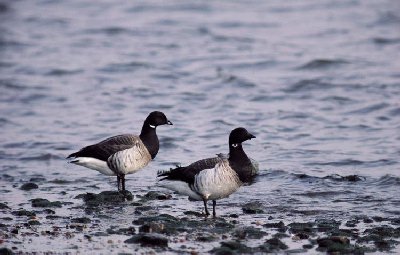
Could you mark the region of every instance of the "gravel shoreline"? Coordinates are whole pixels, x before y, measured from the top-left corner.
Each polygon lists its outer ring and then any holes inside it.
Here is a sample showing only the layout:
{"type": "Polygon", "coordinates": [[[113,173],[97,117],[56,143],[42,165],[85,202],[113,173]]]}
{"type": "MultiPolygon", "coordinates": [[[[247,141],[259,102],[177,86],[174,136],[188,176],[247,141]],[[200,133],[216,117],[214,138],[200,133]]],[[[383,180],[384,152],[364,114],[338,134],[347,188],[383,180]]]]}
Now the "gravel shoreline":
{"type": "MultiPolygon", "coordinates": [[[[100,193],[83,193],[75,197],[75,202],[50,201],[40,197],[29,200],[31,208],[13,208],[5,203],[0,203],[1,220],[0,227],[1,254],[16,254],[29,252],[50,253],[75,253],[98,249],[102,251],[107,250],[118,253],[156,252],[200,254],[206,252],[218,254],[269,253],[320,253],[355,254],[393,252],[400,242],[400,217],[394,218],[361,215],[338,219],[325,218],[321,215],[315,215],[315,221],[302,221],[287,219],[279,219],[278,215],[270,216],[261,203],[255,202],[242,203],[240,214],[222,214],[214,218],[204,216],[201,211],[189,210],[174,214],[164,213],[160,206],[164,201],[184,198],[172,194],[153,191],[134,196],[128,191],[121,193],[113,191],[105,191],[100,193]],[[117,225],[113,218],[122,210],[132,211],[132,217],[117,225]],[[57,210],[68,210],[77,216],[58,215],[57,210]],[[53,248],[41,247],[39,241],[48,241],[53,248]],[[66,244],[56,248],[62,242],[66,244]],[[84,216],[77,213],[84,211],[84,216]],[[28,250],[36,246],[36,250],[28,250]]],[[[163,209],[169,209],[171,205],[165,205],[163,209]]]]}

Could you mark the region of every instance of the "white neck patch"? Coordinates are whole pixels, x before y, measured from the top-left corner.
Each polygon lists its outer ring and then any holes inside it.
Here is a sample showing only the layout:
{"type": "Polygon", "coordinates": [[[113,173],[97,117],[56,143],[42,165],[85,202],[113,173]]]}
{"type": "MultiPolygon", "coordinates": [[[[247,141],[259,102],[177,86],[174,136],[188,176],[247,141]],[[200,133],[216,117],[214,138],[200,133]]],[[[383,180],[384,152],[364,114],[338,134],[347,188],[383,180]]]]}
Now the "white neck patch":
{"type": "Polygon", "coordinates": [[[235,149],[238,145],[239,144],[232,144],[232,145],[235,149]]]}
{"type": "Polygon", "coordinates": [[[157,126],[149,125],[151,128],[155,129],[156,127],[157,126]]]}

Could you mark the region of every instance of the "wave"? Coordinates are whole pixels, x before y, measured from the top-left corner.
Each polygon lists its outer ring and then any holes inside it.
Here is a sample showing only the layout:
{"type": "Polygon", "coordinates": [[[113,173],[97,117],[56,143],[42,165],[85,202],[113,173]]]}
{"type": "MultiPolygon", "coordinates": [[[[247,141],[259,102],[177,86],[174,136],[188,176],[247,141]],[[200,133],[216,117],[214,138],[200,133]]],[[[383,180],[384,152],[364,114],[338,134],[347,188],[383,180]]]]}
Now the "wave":
{"type": "Polygon", "coordinates": [[[299,67],[296,69],[325,69],[339,66],[340,65],[348,64],[349,62],[345,60],[339,59],[332,59],[334,60],[328,59],[317,59],[310,61],[299,67]]]}
{"type": "Polygon", "coordinates": [[[306,164],[309,165],[330,166],[358,166],[362,165],[369,166],[375,166],[373,167],[380,166],[384,166],[398,164],[395,161],[387,159],[383,159],[368,161],[364,161],[352,159],[344,159],[344,160],[325,162],[314,162],[306,164]]]}

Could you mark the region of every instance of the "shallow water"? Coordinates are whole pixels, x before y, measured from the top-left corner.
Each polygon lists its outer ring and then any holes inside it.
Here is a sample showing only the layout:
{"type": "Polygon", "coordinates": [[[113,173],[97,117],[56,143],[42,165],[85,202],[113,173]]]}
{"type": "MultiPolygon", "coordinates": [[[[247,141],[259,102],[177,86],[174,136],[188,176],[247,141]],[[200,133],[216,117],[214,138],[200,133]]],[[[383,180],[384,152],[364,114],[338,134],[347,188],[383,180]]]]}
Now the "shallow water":
{"type": "MultiPolygon", "coordinates": [[[[296,221],[303,222],[320,218],[349,219],[357,215],[379,216],[389,218],[399,216],[400,166],[400,5],[398,1],[324,1],[310,0],[298,2],[222,1],[215,2],[181,1],[148,1],[142,2],[120,1],[0,1],[0,140],[0,198],[12,209],[25,208],[32,211],[30,199],[39,197],[71,203],[56,210],[57,215],[73,218],[85,215],[85,210],[78,208],[83,202],[74,196],[87,192],[97,193],[116,188],[115,180],[84,168],[66,163],[65,156],[86,145],[115,134],[139,132],[144,119],[151,110],[164,111],[175,126],[158,127],[161,149],[155,160],[141,173],[127,177],[127,187],[134,195],[144,195],[148,190],[165,191],[155,186],[156,172],[226,151],[229,131],[238,126],[245,127],[258,137],[244,144],[246,153],[260,162],[260,175],[253,185],[244,187],[227,199],[219,201],[217,211],[221,215],[239,214],[242,225],[251,225],[256,219],[267,223],[269,216],[287,223],[296,221]],[[242,215],[241,204],[260,200],[266,213],[256,216],[242,215]],[[18,188],[34,177],[39,189],[24,192],[18,188]],[[361,179],[355,182],[341,179],[355,174],[361,179]]],[[[6,247],[18,247],[17,251],[65,251],[85,253],[95,248],[100,252],[132,251],[132,246],[105,242],[100,238],[88,243],[80,234],[70,238],[54,239],[31,235],[28,240],[16,235],[3,240],[6,247]]],[[[187,210],[202,211],[202,203],[188,203],[186,198],[173,194],[173,199],[155,203],[158,211],[180,216],[187,210]]],[[[123,208],[118,213],[110,212],[112,218],[85,231],[92,233],[113,225],[130,225],[135,216],[131,207],[123,208]]],[[[200,252],[209,251],[210,246],[187,241],[200,252]]],[[[10,216],[9,210],[0,210],[2,218],[10,216]]],[[[289,247],[300,246],[293,241],[289,247]]],[[[176,246],[174,251],[186,251],[176,246]]],[[[124,237],[112,237],[123,241],[124,237]]]]}

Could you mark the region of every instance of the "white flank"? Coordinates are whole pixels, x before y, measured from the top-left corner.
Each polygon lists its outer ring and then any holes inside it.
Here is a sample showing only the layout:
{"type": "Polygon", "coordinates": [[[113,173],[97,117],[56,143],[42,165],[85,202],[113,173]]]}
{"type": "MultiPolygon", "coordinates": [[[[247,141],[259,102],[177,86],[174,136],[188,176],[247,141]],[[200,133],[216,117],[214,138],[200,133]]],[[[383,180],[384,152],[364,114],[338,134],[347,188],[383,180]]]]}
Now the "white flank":
{"type": "Polygon", "coordinates": [[[201,196],[200,196],[192,190],[190,188],[187,182],[181,181],[163,180],[164,181],[160,181],[159,184],[160,186],[174,191],[182,195],[186,195],[195,200],[202,200],[201,196]]]}
{"type": "Polygon", "coordinates": [[[129,149],[119,151],[113,154],[107,159],[110,164],[112,169],[119,173],[126,174],[131,174],[136,172],[146,166],[152,159],[150,154],[144,144],[137,142],[129,149]]]}
{"type": "Polygon", "coordinates": [[[207,169],[203,170],[195,176],[195,180],[194,187],[198,193],[207,199],[211,200],[215,200],[227,197],[238,189],[241,185],[239,178],[235,171],[230,167],[228,160],[224,159],[217,163],[215,167],[211,169],[207,169]]]}
{"type": "Polygon", "coordinates": [[[95,158],[87,157],[78,157],[71,160],[70,163],[83,166],[100,172],[100,173],[111,176],[115,176],[116,174],[108,167],[106,162],[95,158]]]}

